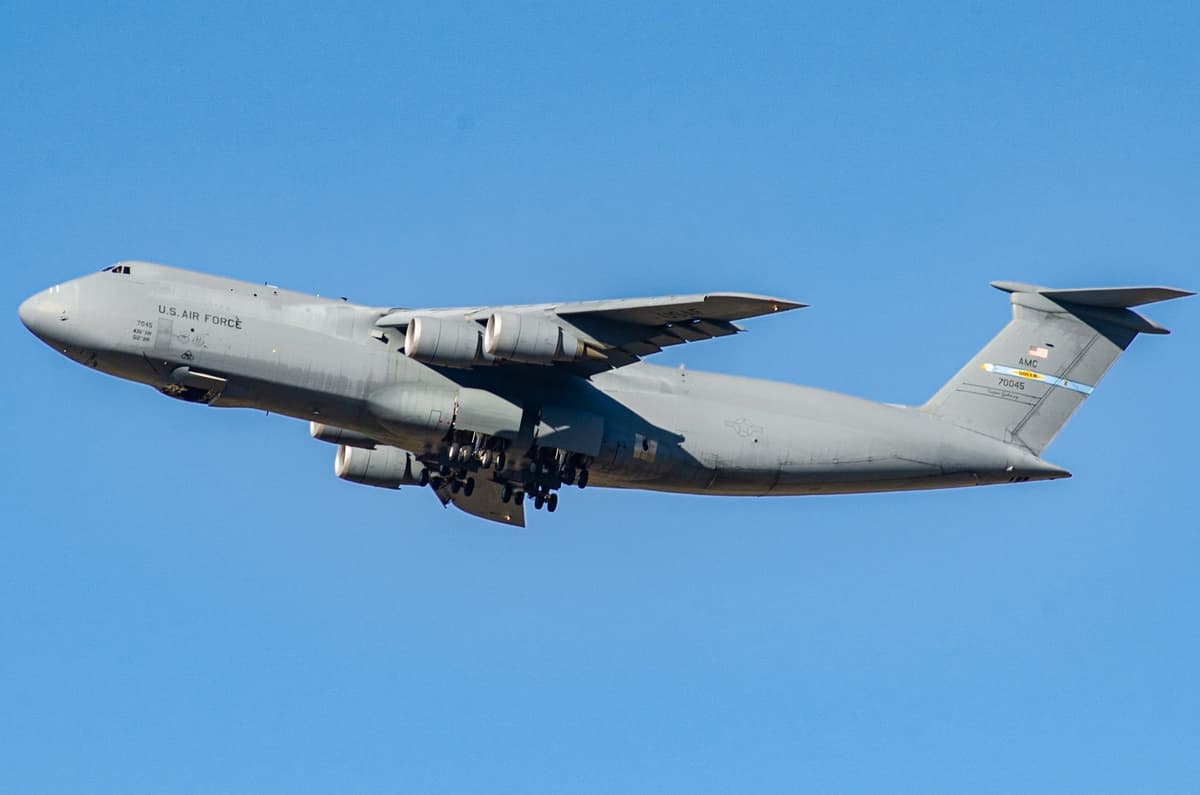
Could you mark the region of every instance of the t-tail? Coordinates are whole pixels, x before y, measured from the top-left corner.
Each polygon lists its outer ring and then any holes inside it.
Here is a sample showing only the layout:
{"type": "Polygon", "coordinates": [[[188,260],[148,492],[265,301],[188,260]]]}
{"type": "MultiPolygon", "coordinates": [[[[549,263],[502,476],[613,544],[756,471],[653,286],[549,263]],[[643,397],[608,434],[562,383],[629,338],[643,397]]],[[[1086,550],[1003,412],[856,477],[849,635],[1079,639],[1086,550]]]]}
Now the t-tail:
{"type": "Polygon", "coordinates": [[[1078,289],[1054,289],[1010,282],[992,282],[992,286],[1011,294],[1013,317],[1010,323],[927,402],[922,409],[956,425],[1020,446],[1040,456],[1081,403],[1090,395],[1108,369],[1139,333],[1165,334],[1169,331],[1129,308],[1191,295],[1190,291],[1161,287],[1129,287],[1078,289]]]}

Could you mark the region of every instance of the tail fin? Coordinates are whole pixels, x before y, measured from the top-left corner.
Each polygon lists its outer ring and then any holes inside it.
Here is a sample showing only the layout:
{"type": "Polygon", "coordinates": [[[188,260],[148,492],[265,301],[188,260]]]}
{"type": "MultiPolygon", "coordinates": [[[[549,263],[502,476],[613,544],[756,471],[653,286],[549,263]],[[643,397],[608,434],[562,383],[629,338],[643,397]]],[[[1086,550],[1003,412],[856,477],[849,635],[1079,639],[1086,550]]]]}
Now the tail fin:
{"type": "Polygon", "coordinates": [[[1132,311],[1129,307],[1192,295],[1189,291],[1160,287],[1135,287],[1058,290],[1010,282],[992,282],[993,287],[1011,293],[1013,317],[1010,323],[924,405],[922,409],[953,423],[1006,442],[1021,445],[1039,456],[1113,363],[1139,333],[1166,334],[1168,330],[1132,311]]]}

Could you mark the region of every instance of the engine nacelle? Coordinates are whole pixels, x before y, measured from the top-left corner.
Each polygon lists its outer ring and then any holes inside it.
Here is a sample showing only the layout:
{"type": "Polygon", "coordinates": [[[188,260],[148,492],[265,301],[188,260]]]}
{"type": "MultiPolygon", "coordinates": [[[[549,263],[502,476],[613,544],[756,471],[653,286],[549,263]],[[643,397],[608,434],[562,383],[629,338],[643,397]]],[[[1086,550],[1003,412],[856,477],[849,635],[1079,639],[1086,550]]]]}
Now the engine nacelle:
{"type": "Polygon", "coordinates": [[[398,384],[381,388],[367,396],[367,410],[388,429],[403,435],[416,435],[422,438],[440,438],[450,429],[455,414],[456,394],[448,389],[416,388],[398,384]]]}
{"type": "Polygon", "coordinates": [[[390,489],[395,489],[405,484],[419,484],[424,465],[407,451],[399,448],[381,445],[371,450],[340,445],[335,458],[334,471],[338,478],[361,484],[390,489]]]}
{"type": "Polygon", "coordinates": [[[464,320],[417,317],[408,322],[405,339],[405,354],[411,358],[429,364],[463,368],[492,364],[492,357],[483,351],[480,328],[476,323],[464,320]]]}
{"type": "Polygon", "coordinates": [[[574,361],[588,357],[588,349],[576,336],[548,319],[535,316],[497,312],[489,317],[483,339],[483,351],[498,359],[524,363],[548,365],[556,361],[574,361]]]}
{"type": "Polygon", "coordinates": [[[334,426],[327,425],[313,421],[310,425],[310,434],[312,438],[329,443],[367,449],[374,449],[377,444],[375,440],[363,434],[353,431],[334,426]]]}

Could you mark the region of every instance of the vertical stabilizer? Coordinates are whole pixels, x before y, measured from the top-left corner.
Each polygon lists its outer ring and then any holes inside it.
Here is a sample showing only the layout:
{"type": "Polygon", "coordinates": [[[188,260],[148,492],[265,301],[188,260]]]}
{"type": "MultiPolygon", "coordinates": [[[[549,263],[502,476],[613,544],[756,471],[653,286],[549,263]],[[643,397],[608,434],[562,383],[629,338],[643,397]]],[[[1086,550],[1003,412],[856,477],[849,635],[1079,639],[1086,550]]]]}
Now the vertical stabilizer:
{"type": "Polygon", "coordinates": [[[926,403],[923,409],[947,421],[991,437],[1022,446],[1039,456],[1138,333],[1165,334],[1170,332],[1128,307],[1191,295],[1188,291],[1159,287],[1092,288],[1059,290],[1009,282],[993,282],[992,286],[1010,293],[1013,313],[1011,322],[926,403]]]}

